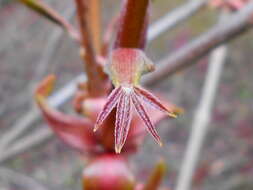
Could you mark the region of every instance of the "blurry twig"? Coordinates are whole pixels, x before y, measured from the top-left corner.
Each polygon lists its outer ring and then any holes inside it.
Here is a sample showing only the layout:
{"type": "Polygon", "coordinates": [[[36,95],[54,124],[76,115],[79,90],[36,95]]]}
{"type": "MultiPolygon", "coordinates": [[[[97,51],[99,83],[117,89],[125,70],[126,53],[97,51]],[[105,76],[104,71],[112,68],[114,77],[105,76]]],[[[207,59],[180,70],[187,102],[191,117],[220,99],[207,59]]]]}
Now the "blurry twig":
{"type": "Polygon", "coordinates": [[[79,42],[79,34],[73,26],[62,16],[60,14],[45,3],[43,1],[37,0],[36,1],[32,0],[19,0],[20,3],[22,3],[32,10],[44,17],[50,20],[54,23],[60,26],[67,31],[72,38],[78,42],[79,42]]]}
{"type": "MultiPolygon", "coordinates": [[[[13,127],[5,134],[0,138],[0,152],[10,143],[22,133],[31,126],[31,125],[40,115],[39,110],[38,112],[37,108],[32,107],[30,111],[24,116],[15,123],[13,127]]],[[[60,39],[63,32],[63,31],[58,28],[56,28],[52,33],[49,39],[44,52],[43,53],[38,62],[38,68],[36,74],[36,79],[34,80],[33,81],[38,82],[38,80],[44,72],[50,63],[51,60],[57,48],[56,47],[58,44],[60,39]]],[[[65,11],[64,16],[66,16],[68,20],[74,15],[75,11],[74,7],[65,11]]],[[[30,86],[27,88],[31,88],[31,86],[34,86],[34,82],[32,82],[30,86]]],[[[26,93],[26,98],[27,96],[27,91],[26,93]]]]}
{"type": "Polygon", "coordinates": [[[195,61],[209,52],[214,48],[221,44],[238,36],[252,27],[253,9],[253,3],[252,1],[239,11],[230,16],[227,20],[214,26],[214,27],[207,32],[183,47],[175,52],[173,52],[167,57],[163,60],[161,62],[155,71],[148,75],[144,79],[144,84],[149,85],[155,83],[184,69],[196,63],[195,61]]]}
{"type": "Polygon", "coordinates": [[[24,152],[26,150],[33,147],[37,146],[41,144],[41,142],[44,142],[52,136],[52,132],[51,131],[48,127],[43,127],[45,128],[39,129],[31,135],[28,135],[20,140],[16,143],[8,148],[6,151],[0,154],[0,163],[1,163],[14,156],[24,152]]]}
{"type": "MultiPolygon", "coordinates": [[[[9,131],[0,138],[0,153],[5,152],[5,155],[8,150],[7,146],[10,144],[19,136],[33,124],[39,117],[40,119],[40,113],[36,107],[33,107],[27,114],[19,119],[9,131]]],[[[76,89],[76,84],[81,81],[85,80],[85,77],[82,75],[68,83],[66,86],[58,91],[58,94],[53,94],[53,95],[49,97],[48,102],[52,107],[58,107],[68,100],[75,91],[76,89]]],[[[14,143],[17,144],[21,144],[18,142],[14,143]]]]}
{"type": "Polygon", "coordinates": [[[189,19],[189,17],[197,13],[197,11],[204,7],[209,1],[207,0],[188,0],[188,2],[180,7],[173,10],[164,16],[156,22],[150,28],[148,32],[148,39],[149,41],[153,40],[158,37],[161,33],[167,32],[183,21],[187,19],[189,19]]]}
{"type": "MultiPolygon", "coordinates": [[[[252,178],[250,177],[246,177],[239,174],[238,174],[228,178],[226,176],[226,179],[222,181],[222,183],[215,184],[216,187],[218,187],[218,189],[227,190],[240,190],[244,189],[251,190],[253,187],[252,182],[252,178]]],[[[210,185],[212,186],[208,186],[204,189],[207,190],[211,190],[215,189],[214,184],[210,185]]]]}
{"type": "Polygon", "coordinates": [[[177,185],[175,190],[191,190],[191,183],[192,177],[194,173],[195,167],[198,160],[200,151],[204,141],[205,136],[208,130],[208,126],[212,111],[212,107],[221,75],[227,52],[226,46],[220,46],[212,52],[210,58],[210,62],[203,90],[201,99],[194,118],[192,126],[192,130],[189,141],[187,145],[187,149],[184,157],[182,167],[180,171],[177,185]]]}
{"type": "Polygon", "coordinates": [[[44,190],[48,190],[48,189],[37,182],[32,178],[20,173],[18,173],[9,169],[1,167],[0,170],[0,179],[1,179],[5,182],[11,181],[12,183],[20,185],[28,189],[44,190]]]}

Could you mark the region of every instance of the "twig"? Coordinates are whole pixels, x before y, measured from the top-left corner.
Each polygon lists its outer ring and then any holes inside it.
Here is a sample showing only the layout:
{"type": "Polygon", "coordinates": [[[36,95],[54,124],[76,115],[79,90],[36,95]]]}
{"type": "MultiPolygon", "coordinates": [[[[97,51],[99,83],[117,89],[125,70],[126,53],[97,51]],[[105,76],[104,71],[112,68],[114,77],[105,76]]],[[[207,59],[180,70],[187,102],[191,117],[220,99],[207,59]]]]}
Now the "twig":
{"type": "MultiPolygon", "coordinates": [[[[5,134],[0,138],[0,152],[10,143],[22,133],[31,126],[31,124],[39,118],[40,114],[37,108],[32,107],[30,111],[24,116],[15,123],[13,127],[5,134]]],[[[44,71],[46,66],[49,65],[50,62],[57,48],[56,47],[58,44],[60,39],[63,32],[57,28],[52,32],[52,33],[47,44],[45,49],[46,49],[43,53],[38,62],[38,66],[39,66],[37,74],[39,75],[39,72],[43,72],[44,71]]],[[[71,9],[65,11],[64,16],[66,16],[68,20],[72,17],[75,12],[75,8],[69,8],[71,9]]],[[[58,101],[53,98],[53,100],[49,100],[50,102],[54,101],[53,105],[57,105],[58,101]]],[[[69,90],[73,89],[73,85],[74,84],[70,83],[71,85],[68,86],[69,90]]],[[[34,85],[32,84],[27,88],[32,88],[30,87],[34,85]]],[[[62,91],[59,93],[67,94],[62,91]]],[[[37,80],[39,77],[36,75],[37,80]]],[[[58,98],[60,101],[62,100],[58,98]]],[[[34,80],[37,81],[36,79],[34,80]]]]}
{"type": "MultiPolygon", "coordinates": [[[[0,139],[0,152],[7,152],[2,150],[6,149],[8,150],[7,146],[19,136],[33,124],[41,116],[40,113],[36,107],[34,107],[24,116],[15,123],[8,132],[9,133],[4,134],[0,139]]],[[[57,94],[54,94],[48,98],[48,102],[51,106],[56,108],[58,107],[68,100],[69,100],[76,90],[76,84],[81,81],[86,80],[86,76],[80,75],[79,77],[75,79],[70,82],[63,88],[59,90],[57,94]]],[[[18,142],[14,144],[21,144],[18,142]]]]}
{"type": "Polygon", "coordinates": [[[35,1],[31,0],[19,0],[20,2],[24,4],[31,9],[42,16],[46,17],[47,18],[56,24],[57,24],[67,31],[71,37],[75,40],[79,42],[79,34],[73,26],[63,17],[60,14],[45,3],[44,2],[39,0],[35,1]]]}
{"type": "Polygon", "coordinates": [[[12,157],[21,153],[28,149],[41,144],[41,142],[43,142],[51,137],[53,133],[51,131],[48,127],[43,127],[45,128],[39,129],[32,134],[34,135],[30,135],[21,139],[18,143],[16,143],[12,146],[6,151],[0,155],[0,163],[1,163],[12,157]]]}
{"type": "Polygon", "coordinates": [[[180,172],[177,185],[175,190],[190,190],[192,177],[195,169],[196,164],[198,160],[200,151],[206,134],[207,134],[209,121],[210,119],[213,104],[220,78],[225,60],[227,50],[225,46],[220,46],[211,53],[210,62],[208,70],[201,99],[194,118],[192,126],[192,130],[188,144],[185,156],[183,160],[183,164],[180,172]]]}
{"type": "Polygon", "coordinates": [[[236,174],[229,178],[227,177],[219,183],[214,185],[215,184],[213,184],[209,186],[205,187],[205,190],[212,190],[217,189],[214,187],[218,187],[218,189],[225,190],[233,190],[246,189],[251,190],[253,187],[252,182],[252,178],[250,176],[246,176],[242,174],[236,174]]]}
{"type": "Polygon", "coordinates": [[[22,185],[22,187],[24,187],[28,189],[44,190],[48,190],[48,189],[37,182],[32,178],[20,173],[18,173],[9,169],[1,167],[0,170],[0,177],[4,182],[10,181],[15,184],[22,185]]]}
{"type": "Polygon", "coordinates": [[[152,25],[153,26],[149,28],[148,33],[148,41],[151,41],[158,37],[161,33],[167,32],[176,26],[180,23],[187,19],[189,19],[189,17],[195,14],[209,2],[208,0],[189,0],[187,3],[176,9],[170,12],[164,16],[152,25]]]}
{"type": "Polygon", "coordinates": [[[191,42],[175,52],[172,53],[161,62],[155,71],[148,75],[144,78],[144,82],[147,86],[155,83],[184,69],[196,63],[195,61],[209,52],[214,48],[221,44],[238,36],[252,27],[253,7],[253,3],[252,1],[237,13],[235,13],[228,18],[227,21],[218,24],[211,29],[206,33],[191,42]]]}
{"type": "MultiPolygon", "coordinates": [[[[44,76],[47,69],[51,63],[51,60],[55,54],[57,49],[57,47],[63,34],[62,30],[61,30],[58,28],[56,28],[51,34],[48,40],[48,42],[45,48],[43,49],[45,49],[42,54],[41,59],[40,57],[38,64],[37,62],[38,67],[35,72],[34,77],[35,75],[35,78],[30,86],[30,87],[33,91],[34,89],[35,84],[39,82],[40,79],[44,76]]],[[[72,18],[75,13],[75,9],[74,7],[70,7],[69,9],[65,11],[64,15],[66,15],[65,17],[69,20],[72,18]]]]}

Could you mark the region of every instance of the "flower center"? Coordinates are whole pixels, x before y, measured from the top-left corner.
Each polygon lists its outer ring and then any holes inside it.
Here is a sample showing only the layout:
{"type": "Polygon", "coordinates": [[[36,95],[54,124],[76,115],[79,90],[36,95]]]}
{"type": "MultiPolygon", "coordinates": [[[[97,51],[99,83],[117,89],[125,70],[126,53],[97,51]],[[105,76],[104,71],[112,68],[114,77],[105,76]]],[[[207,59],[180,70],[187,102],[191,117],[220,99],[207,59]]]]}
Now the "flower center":
{"type": "Polygon", "coordinates": [[[133,89],[132,87],[128,86],[123,86],[122,88],[126,94],[128,94],[132,93],[133,89]]]}

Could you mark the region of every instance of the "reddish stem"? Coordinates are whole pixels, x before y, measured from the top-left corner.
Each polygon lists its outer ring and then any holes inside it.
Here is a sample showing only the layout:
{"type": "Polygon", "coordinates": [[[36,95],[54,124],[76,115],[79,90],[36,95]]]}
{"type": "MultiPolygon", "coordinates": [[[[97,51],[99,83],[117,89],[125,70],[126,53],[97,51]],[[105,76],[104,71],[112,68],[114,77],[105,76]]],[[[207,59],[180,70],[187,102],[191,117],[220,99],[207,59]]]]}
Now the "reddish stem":
{"type": "Polygon", "coordinates": [[[145,37],[146,31],[145,33],[148,18],[147,9],[148,11],[149,0],[126,0],[123,4],[123,6],[120,18],[120,22],[117,36],[115,44],[115,48],[121,47],[130,48],[142,48],[144,47],[145,37]]]}
{"type": "Polygon", "coordinates": [[[101,8],[100,1],[101,0],[88,0],[89,4],[88,5],[89,8],[88,15],[89,26],[91,31],[92,37],[93,42],[96,53],[100,53],[101,49],[101,18],[100,20],[101,13],[100,6],[101,8]]]}
{"type": "Polygon", "coordinates": [[[87,1],[85,0],[75,0],[76,2],[77,10],[77,14],[80,27],[81,35],[82,48],[83,52],[81,54],[84,60],[85,64],[84,64],[87,75],[87,87],[89,94],[89,95],[94,97],[103,95],[106,93],[107,89],[105,85],[107,77],[105,73],[103,71],[102,66],[97,63],[96,58],[95,52],[92,41],[91,34],[87,17],[88,10],[87,1]]]}

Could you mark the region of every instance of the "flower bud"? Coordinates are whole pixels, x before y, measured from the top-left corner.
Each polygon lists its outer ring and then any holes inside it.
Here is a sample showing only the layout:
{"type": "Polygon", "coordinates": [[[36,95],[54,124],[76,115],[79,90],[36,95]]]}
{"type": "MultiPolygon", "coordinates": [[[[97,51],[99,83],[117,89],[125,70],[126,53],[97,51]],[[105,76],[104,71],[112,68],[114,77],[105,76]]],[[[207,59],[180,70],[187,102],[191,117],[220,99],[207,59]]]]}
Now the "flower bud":
{"type": "Polygon", "coordinates": [[[86,167],[83,173],[83,186],[85,190],[133,190],[135,184],[133,175],[129,169],[129,167],[125,158],[119,155],[111,154],[107,154],[99,157],[89,163],[86,167]]]}

